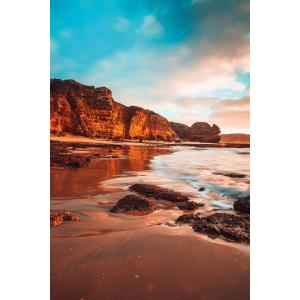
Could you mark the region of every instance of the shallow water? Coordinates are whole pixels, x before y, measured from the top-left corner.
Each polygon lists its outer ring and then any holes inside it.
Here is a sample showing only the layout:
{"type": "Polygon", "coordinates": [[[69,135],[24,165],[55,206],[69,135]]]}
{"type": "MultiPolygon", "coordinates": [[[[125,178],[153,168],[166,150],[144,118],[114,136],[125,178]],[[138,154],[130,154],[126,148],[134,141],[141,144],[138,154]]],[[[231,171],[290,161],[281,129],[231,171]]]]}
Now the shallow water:
{"type": "Polygon", "coordinates": [[[117,178],[104,182],[112,187],[121,186],[127,188],[130,184],[139,182],[157,184],[164,187],[174,189],[183,192],[190,193],[194,200],[200,200],[207,203],[209,207],[225,210],[232,209],[234,201],[239,197],[249,195],[250,184],[249,171],[249,154],[243,149],[235,149],[184,147],[172,147],[172,152],[161,155],[157,155],[151,158],[147,169],[138,173],[134,173],[131,178],[129,171],[126,178],[117,178]],[[233,178],[225,175],[229,173],[237,173],[245,176],[242,178],[233,178]],[[205,191],[198,191],[202,187],[205,191]]]}

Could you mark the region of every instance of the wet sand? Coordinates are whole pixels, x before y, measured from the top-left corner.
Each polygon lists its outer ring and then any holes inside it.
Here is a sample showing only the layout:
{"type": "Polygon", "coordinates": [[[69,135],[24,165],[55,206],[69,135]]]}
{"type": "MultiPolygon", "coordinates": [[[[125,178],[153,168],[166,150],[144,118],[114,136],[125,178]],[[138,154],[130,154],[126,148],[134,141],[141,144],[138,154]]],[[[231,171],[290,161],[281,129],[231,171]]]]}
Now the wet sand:
{"type": "MultiPolygon", "coordinates": [[[[51,228],[51,300],[71,299],[207,299],[249,299],[249,246],[226,242],[220,239],[212,240],[205,235],[196,233],[188,226],[171,227],[164,224],[173,221],[184,212],[176,208],[159,210],[145,216],[138,216],[110,213],[109,210],[119,199],[128,194],[127,187],[143,178],[149,178],[143,173],[150,169],[149,163],[156,155],[166,155],[174,151],[169,148],[146,147],[133,147],[114,149],[105,148],[87,149],[98,153],[118,155],[123,158],[94,160],[90,166],[77,169],[51,168],[51,208],[57,210],[65,209],[82,214],[80,222],[66,222],[59,226],[51,228]]],[[[160,182],[166,186],[169,182],[160,182]]]]}

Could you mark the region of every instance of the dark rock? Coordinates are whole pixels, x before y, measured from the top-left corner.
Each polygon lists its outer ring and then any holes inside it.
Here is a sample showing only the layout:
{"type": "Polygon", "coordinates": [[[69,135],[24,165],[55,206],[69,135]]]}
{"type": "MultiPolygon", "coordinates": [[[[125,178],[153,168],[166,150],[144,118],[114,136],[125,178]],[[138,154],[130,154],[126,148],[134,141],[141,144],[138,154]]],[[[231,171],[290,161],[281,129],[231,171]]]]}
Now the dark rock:
{"type": "Polygon", "coordinates": [[[61,224],[65,221],[79,221],[80,219],[80,215],[76,213],[74,213],[67,211],[51,211],[50,214],[50,225],[55,226],[57,226],[61,224]]]}
{"type": "Polygon", "coordinates": [[[239,173],[231,172],[216,172],[212,174],[226,176],[228,177],[235,178],[245,178],[247,175],[239,173]]]}
{"type": "Polygon", "coordinates": [[[51,143],[50,146],[50,166],[61,167],[78,168],[83,166],[87,166],[89,165],[91,161],[91,157],[90,156],[75,154],[70,153],[68,144],[56,143],[51,143]]]}
{"type": "Polygon", "coordinates": [[[160,199],[175,202],[179,202],[188,201],[189,197],[185,194],[168,189],[160,187],[155,185],[145,184],[135,184],[131,186],[130,185],[129,190],[134,191],[140,194],[141,194],[158,199],[160,199]]]}
{"type": "Polygon", "coordinates": [[[199,203],[192,201],[188,201],[178,204],[178,208],[180,209],[187,210],[194,210],[200,207],[202,207],[206,204],[200,203],[199,203]]]}
{"type": "Polygon", "coordinates": [[[247,197],[237,198],[239,199],[234,202],[234,209],[241,213],[246,214],[250,214],[250,196],[245,196],[247,197]]]}
{"type": "Polygon", "coordinates": [[[198,191],[204,191],[206,189],[204,187],[200,187],[198,191]]]}
{"type": "Polygon", "coordinates": [[[184,214],[178,217],[176,221],[176,223],[182,223],[193,224],[193,223],[201,218],[201,214],[199,213],[195,213],[197,214],[184,214]]]}
{"type": "Polygon", "coordinates": [[[207,216],[203,216],[199,213],[195,214],[186,214],[179,217],[176,221],[176,223],[184,223],[191,224],[194,231],[198,232],[202,232],[221,237],[233,241],[245,243],[250,243],[250,216],[245,214],[243,215],[237,215],[222,213],[215,213],[211,215],[207,216]]]}
{"type": "Polygon", "coordinates": [[[64,154],[62,152],[62,154],[54,156],[51,157],[51,166],[64,167],[75,168],[79,168],[83,166],[87,166],[90,164],[91,160],[91,158],[87,156],[78,155],[64,154]]]}
{"type": "Polygon", "coordinates": [[[135,195],[128,195],[123,198],[119,200],[117,204],[113,207],[111,208],[111,212],[115,213],[122,212],[140,211],[141,212],[150,212],[154,211],[156,207],[154,203],[151,201],[143,197],[135,195]]]}

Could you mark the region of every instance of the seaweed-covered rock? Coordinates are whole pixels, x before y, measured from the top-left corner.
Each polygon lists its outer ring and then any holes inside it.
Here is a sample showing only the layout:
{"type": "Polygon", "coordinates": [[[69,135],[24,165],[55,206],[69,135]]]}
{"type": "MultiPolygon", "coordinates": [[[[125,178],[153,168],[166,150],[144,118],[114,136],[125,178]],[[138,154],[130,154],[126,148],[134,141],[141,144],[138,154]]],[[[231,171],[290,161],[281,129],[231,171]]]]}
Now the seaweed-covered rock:
{"type": "Polygon", "coordinates": [[[130,185],[129,190],[134,191],[140,194],[159,199],[175,202],[179,202],[188,201],[189,197],[185,194],[169,189],[163,188],[155,185],[145,184],[135,184],[131,186],[130,185]]]}
{"type": "Polygon", "coordinates": [[[79,221],[80,219],[80,215],[76,213],[73,213],[69,211],[65,211],[65,210],[63,211],[51,211],[50,214],[50,225],[55,226],[57,226],[61,224],[65,221],[79,221]]]}
{"type": "Polygon", "coordinates": [[[117,204],[111,208],[111,212],[115,213],[122,212],[140,211],[141,212],[153,212],[156,208],[155,204],[151,201],[143,197],[136,195],[128,195],[123,198],[119,200],[117,204]]]}
{"type": "Polygon", "coordinates": [[[194,201],[188,201],[178,204],[178,208],[180,209],[187,210],[194,210],[198,208],[202,207],[206,204],[200,203],[198,203],[194,201]]]}
{"type": "Polygon", "coordinates": [[[223,213],[215,213],[211,215],[207,216],[203,216],[199,213],[196,214],[186,214],[179,217],[176,221],[176,223],[186,223],[191,225],[194,231],[198,232],[202,232],[217,236],[233,241],[245,243],[250,243],[250,215],[238,215],[223,213]]]}
{"type": "Polygon", "coordinates": [[[234,204],[234,209],[239,212],[245,214],[250,214],[250,196],[245,196],[247,197],[242,197],[235,201],[234,204]]]}

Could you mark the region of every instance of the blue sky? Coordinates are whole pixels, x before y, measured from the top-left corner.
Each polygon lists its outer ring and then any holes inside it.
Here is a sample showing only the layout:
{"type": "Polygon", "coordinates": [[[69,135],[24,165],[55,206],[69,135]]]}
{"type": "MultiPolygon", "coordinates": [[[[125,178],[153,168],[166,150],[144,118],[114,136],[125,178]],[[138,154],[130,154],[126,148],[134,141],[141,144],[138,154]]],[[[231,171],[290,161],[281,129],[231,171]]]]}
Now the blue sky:
{"type": "Polygon", "coordinates": [[[109,87],[113,92],[114,99],[126,105],[137,105],[154,110],[170,120],[190,124],[197,121],[205,121],[218,124],[224,132],[249,132],[249,2],[241,0],[124,0],[51,0],[51,78],[74,79],[84,84],[109,87]]]}

